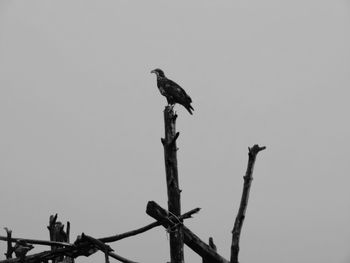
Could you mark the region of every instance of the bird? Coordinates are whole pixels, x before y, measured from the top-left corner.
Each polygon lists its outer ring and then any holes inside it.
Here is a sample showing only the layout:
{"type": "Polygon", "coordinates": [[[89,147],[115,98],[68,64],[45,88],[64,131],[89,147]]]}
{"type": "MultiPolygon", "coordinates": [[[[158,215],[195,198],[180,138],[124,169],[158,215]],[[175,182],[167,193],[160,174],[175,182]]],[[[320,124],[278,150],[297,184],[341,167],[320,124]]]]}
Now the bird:
{"type": "Polygon", "coordinates": [[[185,92],[185,90],[176,83],[173,81],[167,78],[162,70],[158,68],[155,69],[151,71],[151,73],[155,73],[157,78],[157,86],[161,94],[162,95],[166,97],[168,104],[169,105],[173,106],[177,103],[180,104],[185,107],[188,112],[192,115],[192,111],[194,111],[193,107],[191,106],[192,100],[189,95],[185,92]]]}

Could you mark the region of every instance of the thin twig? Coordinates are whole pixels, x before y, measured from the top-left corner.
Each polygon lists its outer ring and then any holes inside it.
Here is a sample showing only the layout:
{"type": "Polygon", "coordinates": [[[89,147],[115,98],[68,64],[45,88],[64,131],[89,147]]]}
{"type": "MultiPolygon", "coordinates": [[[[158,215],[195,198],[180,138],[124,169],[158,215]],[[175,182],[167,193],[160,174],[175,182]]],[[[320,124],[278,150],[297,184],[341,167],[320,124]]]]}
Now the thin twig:
{"type": "MultiPolygon", "coordinates": [[[[157,221],[154,222],[138,229],[134,230],[108,237],[100,238],[99,240],[105,243],[115,242],[116,241],[132,236],[134,236],[147,231],[153,228],[161,225],[161,223],[157,221]]],[[[200,208],[195,208],[185,213],[181,216],[179,217],[181,220],[191,218],[193,214],[198,213],[200,210],[200,208]]]]}

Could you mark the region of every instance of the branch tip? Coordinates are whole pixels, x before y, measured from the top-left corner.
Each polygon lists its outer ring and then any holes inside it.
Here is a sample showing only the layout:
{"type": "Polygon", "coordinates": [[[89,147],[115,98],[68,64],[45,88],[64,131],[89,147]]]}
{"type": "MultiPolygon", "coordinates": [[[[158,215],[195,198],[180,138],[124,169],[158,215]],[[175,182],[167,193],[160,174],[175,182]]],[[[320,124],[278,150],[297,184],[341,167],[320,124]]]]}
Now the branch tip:
{"type": "Polygon", "coordinates": [[[266,146],[262,146],[261,148],[258,144],[256,144],[252,147],[248,147],[249,154],[253,154],[255,155],[259,152],[266,149],[266,146]]]}
{"type": "Polygon", "coordinates": [[[12,232],[12,230],[6,227],[4,227],[4,231],[5,230],[7,234],[11,234],[12,232]]]}
{"type": "Polygon", "coordinates": [[[217,248],[212,237],[209,237],[209,247],[211,248],[215,251],[217,251],[217,248]]]}

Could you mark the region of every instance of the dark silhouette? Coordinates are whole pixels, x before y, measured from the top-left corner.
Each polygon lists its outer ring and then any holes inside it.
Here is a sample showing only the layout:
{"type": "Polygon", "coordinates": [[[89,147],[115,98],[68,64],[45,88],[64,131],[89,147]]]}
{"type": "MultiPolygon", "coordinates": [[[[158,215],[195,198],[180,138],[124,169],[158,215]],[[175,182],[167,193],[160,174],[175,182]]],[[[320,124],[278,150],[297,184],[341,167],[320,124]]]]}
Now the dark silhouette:
{"type": "Polygon", "coordinates": [[[193,107],[190,105],[192,101],[192,99],[187,94],[184,89],[181,88],[178,84],[171,80],[167,78],[162,70],[157,68],[157,69],[152,70],[151,73],[155,73],[157,77],[157,85],[160,92],[163,96],[165,96],[169,105],[173,105],[176,103],[183,105],[191,115],[193,110],[194,111],[193,107]]]}

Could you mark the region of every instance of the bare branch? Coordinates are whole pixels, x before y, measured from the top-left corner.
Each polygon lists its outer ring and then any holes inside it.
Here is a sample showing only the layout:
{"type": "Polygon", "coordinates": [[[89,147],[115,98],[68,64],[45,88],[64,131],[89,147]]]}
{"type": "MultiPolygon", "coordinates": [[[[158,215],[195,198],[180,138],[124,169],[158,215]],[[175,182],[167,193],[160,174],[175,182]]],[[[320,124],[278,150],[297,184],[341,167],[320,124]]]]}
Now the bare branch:
{"type": "Polygon", "coordinates": [[[132,230],[124,233],[111,236],[107,237],[101,238],[99,240],[105,243],[115,242],[116,241],[129,237],[134,236],[147,231],[151,229],[160,225],[162,225],[161,224],[157,222],[154,222],[138,229],[132,230]]]}
{"type": "Polygon", "coordinates": [[[235,220],[234,226],[232,232],[231,256],[230,261],[232,263],[238,263],[239,245],[241,231],[243,224],[248,203],[250,187],[253,179],[252,175],[257,154],[261,151],[266,149],[266,147],[259,147],[259,145],[255,145],[251,148],[247,148],[249,149],[247,170],[244,177],[244,182],[242,195],[239,210],[235,220]]]}
{"type": "MultiPolygon", "coordinates": [[[[152,223],[138,229],[133,230],[120,234],[115,235],[108,237],[100,238],[99,240],[105,243],[109,243],[121,240],[122,239],[137,235],[147,231],[162,224],[157,221],[152,223]]],[[[192,218],[192,215],[199,212],[200,210],[200,208],[196,208],[187,212],[181,216],[180,215],[180,219],[185,219],[192,218]]]]}

